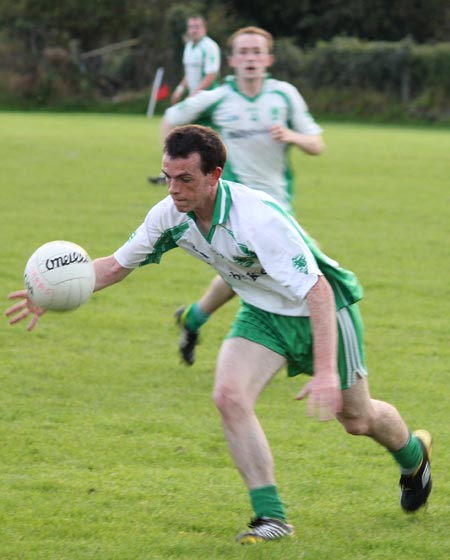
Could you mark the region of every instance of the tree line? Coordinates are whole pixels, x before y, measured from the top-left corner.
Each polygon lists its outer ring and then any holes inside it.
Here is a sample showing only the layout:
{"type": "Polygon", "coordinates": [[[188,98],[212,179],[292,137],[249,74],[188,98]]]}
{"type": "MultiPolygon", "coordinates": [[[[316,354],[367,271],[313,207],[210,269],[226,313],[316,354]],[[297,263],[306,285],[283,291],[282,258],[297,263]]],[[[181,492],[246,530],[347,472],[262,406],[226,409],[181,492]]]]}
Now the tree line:
{"type": "Polygon", "coordinates": [[[448,0],[313,0],[279,0],[270,3],[259,0],[198,0],[185,2],[166,0],[48,0],[2,0],[0,7],[0,29],[23,39],[29,48],[35,48],[56,41],[66,40],[71,37],[80,40],[84,48],[92,49],[103,43],[117,41],[126,37],[139,36],[157,39],[163,48],[173,39],[170,34],[170,21],[174,13],[203,13],[210,21],[211,32],[220,38],[234,31],[237,25],[255,24],[264,27],[279,37],[293,37],[298,45],[303,47],[337,36],[348,36],[371,40],[397,41],[409,36],[415,43],[422,43],[446,41],[450,35],[450,6],[448,0]]]}
{"type": "MultiPolygon", "coordinates": [[[[380,75],[380,83],[390,71],[394,84],[399,61],[411,61],[412,46],[423,48],[420,64],[402,66],[402,95],[404,100],[423,88],[414,76],[414,69],[423,67],[426,61],[428,75],[433,77],[448,68],[447,49],[442,46],[450,36],[450,3],[446,0],[313,0],[280,0],[270,3],[259,0],[196,0],[184,2],[168,0],[41,0],[3,0],[0,4],[0,99],[24,99],[45,105],[63,99],[113,98],[128,90],[138,92],[149,87],[157,67],[162,66],[169,86],[178,82],[182,71],[181,60],[186,17],[191,14],[202,14],[206,18],[210,35],[224,48],[229,35],[242,25],[257,25],[269,30],[276,39],[276,71],[292,81],[309,84],[314,88],[332,87],[332,82],[361,80],[360,89],[368,81],[364,74],[365,59],[379,66],[370,69],[370,83],[373,88],[374,76],[380,75]],[[97,55],[99,48],[117,43],[128,47],[97,55]],[[362,69],[356,76],[354,56],[362,69]],[[320,75],[311,75],[320,62],[320,75]],[[382,69],[388,59],[390,67],[382,69]],[[376,45],[369,48],[370,41],[376,45]]],[[[446,81],[439,94],[446,96],[446,81]]]]}

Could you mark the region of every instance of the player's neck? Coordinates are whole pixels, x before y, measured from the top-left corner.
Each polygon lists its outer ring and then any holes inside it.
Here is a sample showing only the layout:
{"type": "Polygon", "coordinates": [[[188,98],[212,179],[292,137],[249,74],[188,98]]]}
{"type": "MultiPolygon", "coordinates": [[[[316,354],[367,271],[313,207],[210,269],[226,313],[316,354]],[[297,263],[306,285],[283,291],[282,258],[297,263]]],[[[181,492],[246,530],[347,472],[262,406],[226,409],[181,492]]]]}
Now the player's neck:
{"type": "Polygon", "coordinates": [[[195,39],[192,39],[192,43],[195,45],[196,45],[205,37],[203,36],[201,37],[200,37],[194,40],[195,39]]]}
{"type": "Polygon", "coordinates": [[[207,236],[211,228],[212,224],[212,219],[200,219],[197,215],[196,217],[196,222],[197,226],[205,237],[207,236]]]}
{"type": "Polygon", "coordinates": [[[244,95],[251,98],[255,97],[260,94],[263,86],[264,78],[258,78],[247,80],[241,78],[237,78],[237,85],[240,92],[244,95]]]}
{"type": "Polygon", "coordinates": [[[197,209],[195,212],[197,226],[203,234],[205,236],[207,236],[212,226],[212,222],[213,212],[208,209],[197,209]]]}
{"type": "Polygon", "coordinates": [[[201,205],[194,209],[194,214],[195,212],[197,226],[202,232],[206,236],[209,232],[212,226],[212,220],[213,218],[218,185],[217,184],[211,188],[209,197],[205,199],[201,205]]]}

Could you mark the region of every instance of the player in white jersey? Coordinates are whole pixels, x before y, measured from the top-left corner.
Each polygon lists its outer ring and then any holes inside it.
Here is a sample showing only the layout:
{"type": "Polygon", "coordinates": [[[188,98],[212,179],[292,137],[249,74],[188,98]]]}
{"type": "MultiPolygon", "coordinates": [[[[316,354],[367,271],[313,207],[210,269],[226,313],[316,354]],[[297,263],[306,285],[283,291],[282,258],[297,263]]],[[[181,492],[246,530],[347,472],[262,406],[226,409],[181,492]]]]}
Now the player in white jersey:
{"type": "MultiPolygon", "coordinates": [[[[226,145],[228,154],[224,177],[270,194],[287,210],[292,211],[293,176],[288,157],[289,148],[293,145],[309,155],[317,155],[323,150],[322,129],[313,119],[303,98],[294,86],[286,82],[270,78],[265,74],[273,62],[272,50],[273,40],[271,34],[261,28],[247,27],[239,30],[229,38],[230,55],[229,62],[236,75],[227,77],[224,84],[212,91],[202,92],[167,110],[163,123],[163,134],[167,134],[171,127],[208,119],[219,132],[226,145]]],[[[219,278],[215,278],[199,301],[178,310],[176,315],[181,331],[179,349],[182,359],[189,365],[193,365],[200,328],[218,308],[233,297],[233,292],[219,278]]]]}
{"type": "MultiPolygon", "coordinates": [[[[184,76],[174,91],[171,98],[171,103],[176,104],[185,96],[192,96],[203,90],[208,90],[216,87],[219,83],[219,78],[221,62],[221,50],[217,43],[206,34],[207,30],[206,23],[203,17],[198,15],[188,16],[186,32],[188,40],[184,48],[183,57],[184,76]]],[[[147,177],[149,182],[158,185],[165,183],[164,175],[161,172],[159,175],[147,177]]]]}
{"type": "Polygon", "coordinates": [[[250,99],[240,92],[236,76],[227,76],[224,84],[213,90],[201,93],[167,110],[165,114],[165,126],[169,129],[174,126],[193,123],[202,118],[209,118],[227,146],[228,157],[224,177],[230,180],[234,180],[270,194],[287,210],[291,210],[293,193],[292,174],[287,155],[290,144],[278,141],[271,133],[271,129],[288,125],[302,136],[310,136],[316,142],[322,131],[308,112],[305,102],[295,87],[289,83],[267,77],[262,78],[261,90],[256,99],[250,99]]]}
{"type": "Polygon", "coordinates": [[[192,16],[187,19],[187,34],[188,40],[185,46],[183,54],[183,60],[184,74],[183,78],[175,90],[171,100],[174,103],[178,103],[185,94],[192,96],[202,90],[208,90],[218,83],[221,61],[221,55],[220,48],[216,42],[207,35],[206,23],[203,17],[199,16],[192,16]]]}
{"type": "MultiPolygon", "coordinates": [[[[308,413],[326,421],[336,417],[350,434],[368,436],[389,450],[401,469],[401,505],[405,511],[415,511],[426,503],[431,487],[430,465],[431,437],[424,429],[411,434],[397,410],[391,404],[370,398],[364,360],[361,322],[356,302],[362,297],[361,288],[355,276],[319,251],[294,219],[269,195],[220,179],[227,154],[219,135],[208,128],[193,125],[177,128],[169,134],[164,144],[163,171],[167,179],[169,196],[154,206],[129,240],[112,255],[94,260],[97,291],[122,280],[135,269],[150,263],[159,263],[165,252],[178,247],[215,268],[242,298],[242,305],[229,335],[222,345],[217,362],[214,392],[214,401],[221,415],[223,429],[231,455],[247,487],[255,516],[248,529],[237,536],[238,543],[249,544],[290,536],[295,529],[287,522],[285,509],[276,486],[272,456],[269,445],[254,410],[257,399],[265,387],[280,369],[287,363],[289,375],[308,373],[312,378],[298,394],[297,399],[308,398],[308,413]]],[[[6,312],[13,324],[31,315],[30,331],[44,311],[33,304],[25,290],[10,294],[10,299],[20,299],[6,312]]]]}
{"type": "Polygon", "coordinates": [[[208,119],[224,140],[228,155],[223,177],[269,193],[286,209],[291,210],[293,190],[291,169],[288,158],[289,147],[293,145],[309,155],[317,155],[323,150],[322,129],[313,119],[303,98],[292,84],[267,77],[267,71],[273,62],[272,48],[273,44],[272,36],[264,30],[254,27],[247,27],[239,30],[231,36],[229,43],[231,50],[229,64],[235,71],[235,75],[226,77],[224,84],[208,92],[204,91],[166,110],[162,124],[164,137],[172,127],[208,119]]]}

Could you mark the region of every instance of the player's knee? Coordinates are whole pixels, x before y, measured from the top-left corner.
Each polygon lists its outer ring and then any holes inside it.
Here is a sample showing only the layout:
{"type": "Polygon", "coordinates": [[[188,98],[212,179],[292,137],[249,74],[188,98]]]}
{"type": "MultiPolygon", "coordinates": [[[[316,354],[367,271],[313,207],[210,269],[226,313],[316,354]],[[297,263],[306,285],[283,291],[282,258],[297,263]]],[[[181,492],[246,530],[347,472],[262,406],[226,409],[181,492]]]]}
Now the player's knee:
{"type": "Polygon", "coordinates": [[[369,419],[365,416],[361,416],[349,415],[342,414],[338,416],[338,419],[348,434],[357,436],[364,435],[368,435],[370,431],[370,423],[369,419]]]}
{"type": "Polygon", "coordinates": [[[248,408],[248,403],[247,403],[244,395],[233,387],[225,384],[222,384],[215,387],[213,394],[213,400],[220,413],[225,417],[231,416],[236,418],[245,413],[248,408]]]}

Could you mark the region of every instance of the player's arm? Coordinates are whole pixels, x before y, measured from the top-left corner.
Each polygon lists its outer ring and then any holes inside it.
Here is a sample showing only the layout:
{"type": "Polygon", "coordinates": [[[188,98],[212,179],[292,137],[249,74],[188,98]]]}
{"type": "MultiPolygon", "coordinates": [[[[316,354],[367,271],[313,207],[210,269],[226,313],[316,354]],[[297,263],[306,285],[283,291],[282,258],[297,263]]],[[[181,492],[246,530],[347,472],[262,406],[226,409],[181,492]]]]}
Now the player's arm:
{"type": "Polygon", "coordinates": [[[117,261],[113,255],[110,256],[99,258],[93,261],[96,277],[96,281],[94,291],[98,291],[118,282],[124,279],[127,275],[131,273],[133,269],[128,269],[121,266],[117,261]]]}
{"type": "Polygon", "coordinates": [[[179,102],[182,98],[184,94],[187,89],[187,80],[185,75],[179,84],[178,84],[173,93],[171,97],[171,104],[173,105],[179,102]]]}
{"type": "Polygon", "coordinates": [[[190,93],[190,97],[202,90],[208,90],[215,80],[216,80],[217,76],[217,72],[212,72],[207,74],[206,74],[195,90],[190,93]]]}
{"type": "Polygon", "coordinates": [[[296,398],[300,400],[308,396],[308,414],[312,416],[317,409],[320,420],[328,420],[334,417],[342,408],[342,397],[340,387],[340,380],[337,369],[337,333],[335,303],[334,295],[331,287],[324,276],[319,276],[317,282],[309,291],[306,297],[310,314],[313,341],[314,373],[312,380],[306,385],[296,398]]]}
{"type": "MultiPolygon", "coordinates": [[[[31,320],[26,329],[30,331],[34,328],[40,316],[44,314],[45,310],[33,303],[29,297],[26,290],[20,290],[15,292],[10,293],[8,297],[11,300],[17,300],[16,303],[6,310],[6,316],[10,318],[9,323],[12,325],[31,316],[31,320]]],[[[97,259],[93,261],[94,268],[96,276],[96,282],[94,291],[98,291],[120,281],[128,275],[132,270],[121,267],[114,256],[110,256],[97,259]]]]}
{"type": "Polygon", "coordinates": [[[195,122],[195,118],[190,119],[186,118],[181,123],[173,124],[170,121],[167,116],[163,116],[160,123],[160,127],[161,145],[163,146],[165,139],[172,129],[178,126],[195,122]]]}
{"type": "Polygon", "coordinates": [[[326,278],[322,275],[315,259],[302,236],[300,227],[289,214],[282,211],[276,204],[266,203],[263,208],[254,205],[255,219],[249,220],[247,244],[257,255],[264,270],[281,285],[288,286],[298,297],[307,302],[310,318],[313,342],[313,378],[297,396],[299,400],[308,397],[308,414],[313,415],[317,409],[320,420],[327,420],[334,417],[341,408],[341,400],[340,381],[337,370],[337,331],[334,293],[326,278]]]}
{"type": "Polygon", "coordinates": [[[210,112],[211,108],[220,101],[224,94],[223,88],[217,88],[214,90],[207,90],[199,92],[194,96],[186,98],[181,102],[167,109],[161,122],[161,135],[163,141],[173,127],[194,123],[210,112]]]}
{"type": "Polygon", "coordinates": [[[283,91],[288,101],[289,116],[287,122],[279,123],[271,127],[270,131],[273,138],[278,141],[288,143],[296,146],[308,155],[318,155],[324,150],[325,146],[322,136],[322,129],[315,121],[308,109],[308,106],[298,90],[293,85],[286,82],[280,82],[279,86],[283,91]]]}
{"type": "Polygon", "coordinates": [[[270,130],[271,135],[274,140],[294,145],[296,146],[309,155],[318,155],[326,148],[321,134],[304,134],[300,133],[281,125],[273,125],[270,130]]]}
{"type": "Polygon", "coordinates": [[[175,126],[171,124],[166,117],[162,117],[160,125],[161,145],[163,145],[165,139],[169,133],[174,127],[175,126]]]}

